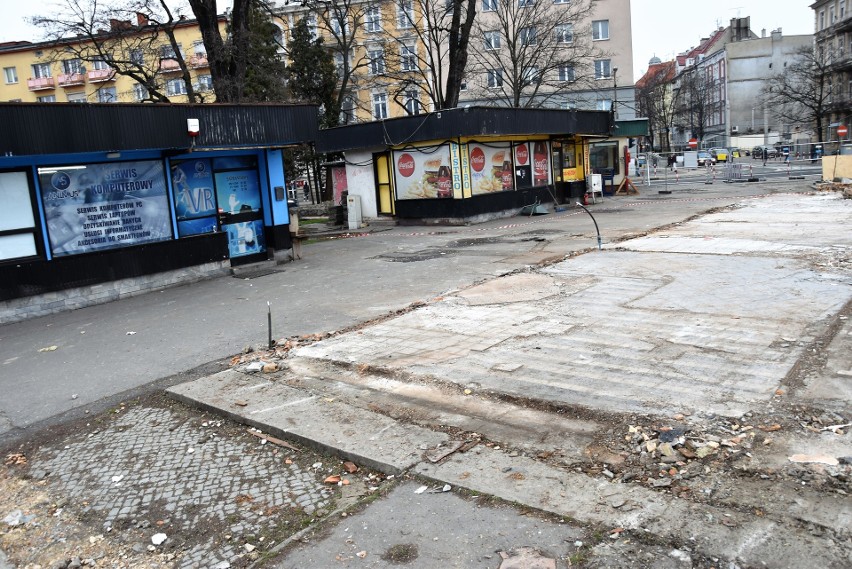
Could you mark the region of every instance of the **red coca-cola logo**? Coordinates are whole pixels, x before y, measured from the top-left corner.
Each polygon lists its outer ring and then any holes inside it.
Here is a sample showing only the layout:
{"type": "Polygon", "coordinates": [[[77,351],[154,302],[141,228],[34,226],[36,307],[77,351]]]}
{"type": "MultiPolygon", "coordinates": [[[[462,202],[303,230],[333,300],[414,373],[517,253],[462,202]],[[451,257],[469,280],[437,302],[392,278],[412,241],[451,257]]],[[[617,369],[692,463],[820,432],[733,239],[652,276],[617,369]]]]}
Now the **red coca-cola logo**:
{"type": "Polygon", "coordinates": [[[516,147],[516,162],[520,165],[525,165],[529,158],[529,153],[527,145],[524,144],[516,147]]]}
{"type": "Polygon", "coordinates": [[[470,164],[472,169],[476,172],[480,172],[484,169],[485,165],[485,156],[484,151],[480,148],[476,147],[471,150],[470,155],[470,164]]]}
{"type": "Polygon", "coordinates": [[[399,158],[397,164],[397,170],[401,176],[405,177],[409,177],[413,175],[415,168],[415,163],[413,157],[407,153],[403,153],[399,158]]]}

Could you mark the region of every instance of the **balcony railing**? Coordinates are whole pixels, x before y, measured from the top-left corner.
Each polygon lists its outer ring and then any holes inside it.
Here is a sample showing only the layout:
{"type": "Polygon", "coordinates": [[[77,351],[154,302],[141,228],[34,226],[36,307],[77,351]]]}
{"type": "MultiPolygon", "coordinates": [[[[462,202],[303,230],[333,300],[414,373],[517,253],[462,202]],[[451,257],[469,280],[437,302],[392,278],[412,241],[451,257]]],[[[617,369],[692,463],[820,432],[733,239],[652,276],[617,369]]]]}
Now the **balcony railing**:
{"type": "Polygon", "coordinates": [[[87,75],[90,82],[94,83],[105,82],[114,80],[115,76],[115,71],[109,67],[104,69],[94,69],[87,72],[87,75]]]}
{"type": "Polygon", "coordinates": [[[31,78],[27,80],[27,85],[30,91],[35,91],[53,89],[55,88],[55,81],[53,77],[42,77],[38,78],[31,78]]]}
{"type": "Polygon", "coordinates": [[[160,62],[159,71],[163,73],[170,73],[177,72],[181,71],[179,62],[174,59],[161,59],[160,62]]]}
{"type": "Polygon", "coordinates": [[[209,67],[208,59],[206,54],[197,54],[190,57],[189,63],[191,68],[196,69],[201,68],[205,68],[209,67]]]}
{"type": "Polygon", "coordinates": [[[57,77],[58,84],[62,87],[66,87],[84,85],[86,77],[83,73],[70,73],[68,74],[62,74],[57,77]]]}

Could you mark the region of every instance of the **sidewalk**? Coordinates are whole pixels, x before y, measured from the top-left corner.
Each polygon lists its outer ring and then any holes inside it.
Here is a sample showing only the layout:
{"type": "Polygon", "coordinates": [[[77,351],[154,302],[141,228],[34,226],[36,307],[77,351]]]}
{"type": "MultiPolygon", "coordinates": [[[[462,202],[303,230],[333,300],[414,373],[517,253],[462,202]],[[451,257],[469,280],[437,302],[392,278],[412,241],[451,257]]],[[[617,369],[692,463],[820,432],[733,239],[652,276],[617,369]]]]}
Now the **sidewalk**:
{"type": "MultiPolygon", "coordinates": [[[[832,491],[848,494],[852,445],[849,433],[852,366],[852,237],[852,202],[833,194],[765,197],[539,269],[530,268],[444,295],[387,319],[351,330],[292,342],[272,352],[249,355],[233,369],[169,388],[172,396],[287,438],[394,475],[406,473],[431,481],[432,486],[489,495],[586,526],[604,528],[614,540],[674,544],[672,559],[723,560],[739,566],[796,567],[845,567],[852,552],[848,541],[852,504],[832,491]],[[796,413],[803,402],[812,410],[811,424],[835,428],[805,427],[796,413]],[[253,372],[255,361],[271,365],[267,373],[253,372]],[[802,523],[819,530],[803,532],[802,523]]],[[[364,513],[385,546],[403,529],[423,548],[436,529],[409,506],[397,505],[408,512],[395,520],[364,513]]],[[[358,567],[358,557],[333,557],[342,547],[332,536],[287,555],[280,567],[298,567],[303,559],[358,567]]],[[[402,505],[415,489],[403,486],[388,499],[402,505]]],[[[571,548],[562,543],[552,555],[567,559],[571,548]]]]}

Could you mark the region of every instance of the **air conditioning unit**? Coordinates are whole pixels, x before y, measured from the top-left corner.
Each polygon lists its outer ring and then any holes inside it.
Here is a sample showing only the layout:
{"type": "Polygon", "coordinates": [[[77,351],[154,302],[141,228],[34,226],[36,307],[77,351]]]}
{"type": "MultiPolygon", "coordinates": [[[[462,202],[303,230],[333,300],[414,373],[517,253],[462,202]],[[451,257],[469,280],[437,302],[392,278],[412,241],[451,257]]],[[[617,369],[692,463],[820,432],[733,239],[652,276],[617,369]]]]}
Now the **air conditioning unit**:
{"type": "Polygon", "coordinates": [[[738,131],[738,126],[735,125],[731,127],[731,133],[737,133],[738,131]]]}

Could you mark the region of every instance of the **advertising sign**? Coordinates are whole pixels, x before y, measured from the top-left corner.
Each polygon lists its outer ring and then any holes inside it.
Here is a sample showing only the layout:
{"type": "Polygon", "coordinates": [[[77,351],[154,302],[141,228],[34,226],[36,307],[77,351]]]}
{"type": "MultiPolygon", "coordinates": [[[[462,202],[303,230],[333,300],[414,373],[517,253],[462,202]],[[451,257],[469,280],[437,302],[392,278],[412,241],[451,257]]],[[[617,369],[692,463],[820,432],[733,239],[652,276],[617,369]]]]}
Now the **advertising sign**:
{"type": "Polygon", "coordinates": [[[63,256],[172,239],[172,232],[164,169],[160,161],[110,162],[112,163],[39,168],[39,178],[51,249],[54,256],[63,256]]]}
{"type": "Polygon", "coordinates": [[[217,228],[216,207],[213,185],[212,165],[210,159],[194,159],[181,162],[174,162],[171,166],[172,184],[175,197],[175,209],[178,222],[178,232],[180,237],[215,232],[217,228]]]}
{"type": "Polygon", "coordinates": [[[512,149],[510,143],[494,143],[487,146],[472,143],[468,144],[472,195],[480,195],[494,192],[514,189],[514,170],[512,166],[512,149]]]}
{"type": "Polygon", "coordinates": [[[395,178],[396,182],[397,199],[412,199],[453,198],[453,183],[450,165],[449,147],[443,144],[431,153],[414,149],[393,152],[395,178]]]}
{"type": "Polygon", "coordinates": [[[260,191],[257,172],[253,170],[237,170],[239,171],[219,172],[215,174],[215,183],[220,213],[236,214],[259,211],[261,206],[260,191]]]}
{"type": "Polygon", "coordinates": [[[227,231],[229,242],[229,251],[230,257],[237,257],[259,253],[265,251],[263,220],[254,220],[250,221],[237,223],[227,225],[223,227],[227,231]]]}

